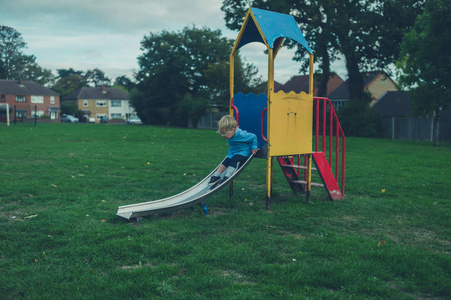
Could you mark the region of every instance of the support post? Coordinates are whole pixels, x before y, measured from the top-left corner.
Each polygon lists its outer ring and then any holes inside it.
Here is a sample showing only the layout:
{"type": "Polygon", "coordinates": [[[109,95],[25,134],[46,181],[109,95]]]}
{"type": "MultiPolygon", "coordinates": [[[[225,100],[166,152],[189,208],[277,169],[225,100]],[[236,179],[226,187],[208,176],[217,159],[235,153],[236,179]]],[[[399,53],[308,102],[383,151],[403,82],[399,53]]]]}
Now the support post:
{"type": "Polygon", "coordinates": [[[266,177],[266,210],[269,210],[272,190],[272,167],[271,140],[271,106],[274,89],[274,53],[272,48],[268,47],[268,80],[267,93],[268,97],[267,104],[267,130],[268,152],[267,166],[266,177]]]}
{"type": "Polygon", "coordinates": [[[271,197],[272,183],[272,157],[268,157],[267,161],[266,184],[266,210],[269,210],[271,197]]]}
{"type": "Polygon", "coordinates": [[[6,110],[7,122],[7,126],[10,126],[10,118],[9,105],[10,104],[6,103],[6,110]]]}
{"type": "Polygon", "coordinates": [[[230,63],[229,82],[229,90],[230,94],[229,103],[229,113],[232,117],[233,115],[232,100],[234,96],[234,53],[232,50],[232,52],[230,55],[230,63]]]}
{"type": "Polygon", "coordinates": [[[308,164],[307,173],[308,171],[307,178],[307,184],[306,201],[308,203],[310,203],[311,185],[311,178],[312,160],[312,154],[308,154],[310,155],[307,155],[308,164]]]}
{"type": "Polygon", "coordinates": [[[233,181],[234,180],[230,181],[229,186],[229,199],[232,199],[233,197],[233,181]]]}

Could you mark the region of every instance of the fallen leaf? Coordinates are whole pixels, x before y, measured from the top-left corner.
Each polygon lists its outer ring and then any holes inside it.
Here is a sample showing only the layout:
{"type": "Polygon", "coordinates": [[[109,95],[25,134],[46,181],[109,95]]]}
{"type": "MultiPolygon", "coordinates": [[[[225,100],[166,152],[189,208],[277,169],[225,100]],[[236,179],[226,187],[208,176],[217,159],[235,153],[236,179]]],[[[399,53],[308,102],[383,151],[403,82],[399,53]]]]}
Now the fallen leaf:
{"type": "Polygon", "coordinates": [[[378,243],[378,247],[382,245],[385,245],[385,241],[383,240],[378,243]]]}
{"type": "Polygon", "coordinates": [[[101,222],[106,222],[106,219],[101,219],[101,222]]]}
{"type": "Polygon", "coordinates": [[[29,219],[39,216],[36,214],[34,215],[32,215],[24,217],[24,219],[29,219]]]}

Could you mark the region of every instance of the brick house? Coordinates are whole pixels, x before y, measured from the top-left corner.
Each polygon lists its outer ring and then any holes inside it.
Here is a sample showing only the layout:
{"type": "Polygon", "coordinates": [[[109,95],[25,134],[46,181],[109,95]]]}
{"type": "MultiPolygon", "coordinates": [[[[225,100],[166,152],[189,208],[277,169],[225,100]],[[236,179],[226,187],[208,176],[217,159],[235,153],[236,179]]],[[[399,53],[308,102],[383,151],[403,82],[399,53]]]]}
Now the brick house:
{"type": "MultiPolygon", "coordinates": [[[[29,118],[34,118],[36,114],[39,117],[48,117],[49,121],[59,122],[60,118],[60,101],[59,94],[35,82],[18,80],[0,80],[0,104],[9,104],[10,108],[9,114],[11,120],[17,119],[22,120],[29,118]]],[[[0,122],[6,122],[6,105],[0,105],[0,122]]]]}
{"type": "Polygon", "coordinates": [[[84,122],[91,117],[96,119],[97,124],[102,117],[106,117],[110,120],[124,120],[124,121],[132,115],[136,115],[134,108],[130,106],[128,93],[116,88],[103,86],[99,87],[83,87],[62,98],[62,101],[69,101],[75,103],[78,109],[82,114],[79,122],[84,122]]]}

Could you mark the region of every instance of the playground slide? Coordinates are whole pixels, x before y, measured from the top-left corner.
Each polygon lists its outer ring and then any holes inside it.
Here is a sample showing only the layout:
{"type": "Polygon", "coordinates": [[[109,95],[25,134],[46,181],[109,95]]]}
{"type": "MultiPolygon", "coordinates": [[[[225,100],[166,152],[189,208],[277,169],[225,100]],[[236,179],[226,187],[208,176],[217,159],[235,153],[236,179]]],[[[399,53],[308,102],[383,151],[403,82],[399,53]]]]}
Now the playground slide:
{"type": "Polygon", "coordinates": [[[209,186],[208,183],[211,177],[218,167],[213,170],[210,174],[197,184],[189,189],[176,195],[167,198],[135,204],[120,206],[118,209],[117,215],[126,219],[130,219],[165,212],[173,211],[191,207],[196,204],[203,202],[207,198],[211,196],[226,186],[232,180],[238,176],[245,167],[249,164],[253,157],[252,154],[243,165],[226,181],[213,186],[209,186]]]}

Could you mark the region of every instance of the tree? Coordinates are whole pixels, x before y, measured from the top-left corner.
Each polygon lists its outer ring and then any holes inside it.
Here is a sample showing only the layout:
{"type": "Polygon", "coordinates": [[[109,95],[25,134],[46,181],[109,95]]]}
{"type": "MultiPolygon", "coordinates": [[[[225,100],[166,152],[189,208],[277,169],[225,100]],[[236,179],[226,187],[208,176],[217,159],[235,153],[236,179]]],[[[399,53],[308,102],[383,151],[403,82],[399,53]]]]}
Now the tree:
{"type": "Polygon", "coordinates": [[[128,91],[131,91],[135,86],[134,82],[126,76],[124,75],[120,76],[115,78],[114,86],[121,86],[125,88],[127,92],[128,91]]]}
{"type": "Polygon", "coordinates": [[[1,78],[8,79],[21,79],[27,65],[35,63],[36,58],[32,55],[26,55],[21,51],[26,48],[26,44],[22,37],[20,33],[14,29],[8,26],[0,25],[0,67],[1,65],[0,74],[1,78]]]}
{"type": "Polygon", "coordinates": [[[17,58],[23,56],[22,49],[26,48],[26,44],[22,38],[21,34],[14,29],[8,26],[0,25],[0,57],[1,65],[0,74],[1,78],[8,79],[13,79],[13,75],[14,73],[13,69],[15,65],[17,58]]]}
{"type": "MultiPolygon", "coordinates": [[[[140,68],[136,75],[137,87],[131,94],[131,101],[143,121],[147,123],[172,125],[177,126],[187,126],[189,119],[196,125],[196,117],[203,113],[209,104],[218,104],[228,103],[228,67],[229,55],[233,44],[232,40],[222,37],[219,30],[214,31],[207,28],[200,29],[193,27],[185,27],[182,31],[172,32],[164,30],[159,33],[151,33],[142,40],[141,47],[143,54],[138,57],[138,61],[140,68]]],[[[249,68],[242,68],[241,72],[246,73],[249,68]]],[[[251,84],[251,79],[247,84],[251,84]]]]}
{"type": "Polygon", "coordinates": [[[20,78],[22,79],[36,82],[42,85],[52,85],[55,79],[55,77],[49,69],[42,68],[36,63],[31,63],[27,65],[26,66],[23,72],[23,76],[20,78]]]}
{"type": "Polygon", "coordinates": [[[58,77],[61,78],[74,75],[83,75],[83,71],[76,71],[72,68],[68,69],[57,69],[58,77]]]}
{"type": "MultiPolygon", "coordinates": [[[[330,65],[340,52],[345,58],[349,79],[349,94],[351,100],[367,99],[363,93],[364,85],[362,72],[371,70],[375,68],[385,68],[389,63],[394,63],[399,51],[399,46],[402,36],[402,32],[411,28],[415,16],[420,11],[423,0],[368,0],[360,1],[338,0],[314,0],[308,1],[286,0],[225,0],[221,9],[225,12],[226,25],[231,29],[239,29],[246,11],[250,6],[293,15],[296,20],[314,52],[316,61],[321,66],[320,89],[319,93],[324,95],[326,91],[326,84],[330,74],[330,65]]],[[[305,71],[307,62],[304,49],[299,46],[295,59],[303,61],[305,71]]],[[[294,44],[287,42],[291,48],[294,44]]]]}
{"type": "Polygon", "coordinates": [[[401,82],[404,87],[411,88],[410,96],[413,109],[415,113],[424,116],[434,116],[434,145],[438,145],[438,123],[441,111],[451,105],[451,72],[450,68],[451,64],[451,52],[449,46],[451,43],[451,33],[449,29],[451,25],[451,20],[449,16],[451,13],[451,3],[446,0],[429,0],[425,6],[424,14],[419,15],[412,30],[405,36],[401,47],[402,51],[398,65],[402,70],[401,82]]]}
{"type": "Polygon", "coordinates": [[[76,73],[68,73],[64,71],[60,73],[61,70],[58,70],[58,73],[63,74],[72,74],[74,75],[63,76],[65,77],[60,77],[56,82],[52,89],[53,90],[59,93],[61,97],[63,97],[80,88],[86,86],[86,81],[83,75],[76,73]]]}
{"type": "Polygon", "coordinates": [[[111,81],[108,77],[106,77],[104,72],[97,68],[95,68],[95,69],[87,71],[84,76],[87,84],[93,87],[102,86],[102,85],[109,86],[111,81]]]}
{"type": "Polygon", "coordinates": [[[26,48],[26,44],[20,33],[11,27],[0,25],[0,78],[9,79],[22,79],[36,82],[43,85],[47,85],[52,84],[54,77],[51,70],[40,67],[36,62],[36,57],[33,55],[26,55],[21,51],[26,48]]]}

